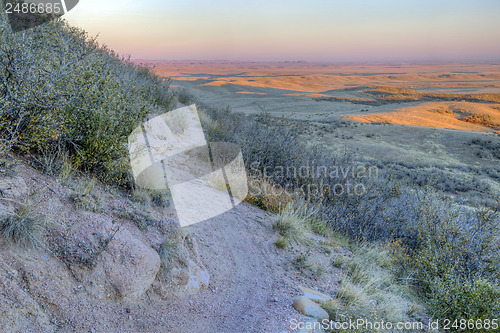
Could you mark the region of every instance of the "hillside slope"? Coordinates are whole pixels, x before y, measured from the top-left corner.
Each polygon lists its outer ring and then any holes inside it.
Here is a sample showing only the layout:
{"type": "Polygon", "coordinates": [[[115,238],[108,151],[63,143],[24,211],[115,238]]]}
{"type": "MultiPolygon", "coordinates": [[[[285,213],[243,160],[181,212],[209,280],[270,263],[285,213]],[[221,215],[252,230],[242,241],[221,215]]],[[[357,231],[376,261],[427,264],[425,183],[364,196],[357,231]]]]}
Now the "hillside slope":
{"type": "Polygon", "coordinates": [[[341,274],[340,270],[331,266],[321,278],[301,274],[292,266],[293,257],[291,252],[277,249],[274,243],[276,235],[271,226],[272,216],[257,208],[246,203],[223,215],[179,231],[170,207],[141,231],[134,222],[143,212],[134,211],[130,198],[97,184],[91,195],[102,198],[103,204],[97,213],[81,209],[74,200],[77,189],[63,185],[61,180],[40,173],[22,161],[18,161],[13,175],[0,177],[0,185],[3,195],[0,199],[0,214],[4,217],[28,205],[34,215],[48,217],[48,222],[40,236],[40,248],[25,248],[2,239],[0,257],[1,275],[0,323],[5,331],[13,332],[290,332],[290,319],[304,319],[292,306],[293,297],[299,294],[299,285],[317,287],[329,293],[334,292],[341,274]],[[175,272],[168,283],[161,282],[160,259],[156,251],[165,240],[177,239],[180,232],[183,236],[181,249],[169,263],[170,272],[175,272]]]}

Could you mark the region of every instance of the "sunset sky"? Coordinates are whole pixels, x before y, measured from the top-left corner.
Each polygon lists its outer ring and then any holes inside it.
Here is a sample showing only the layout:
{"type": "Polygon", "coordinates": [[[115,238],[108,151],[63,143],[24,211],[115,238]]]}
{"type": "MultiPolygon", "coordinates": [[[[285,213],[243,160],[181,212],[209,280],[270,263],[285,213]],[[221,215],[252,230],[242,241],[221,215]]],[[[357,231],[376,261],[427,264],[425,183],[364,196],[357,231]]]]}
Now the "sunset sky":
{"type": "Polygon", "coordinates": [[[208,1],[180,0],[80,0],[79,4],[64,17],[72,24],[85,29],[92,35],[99,35],[99,40],[121,54],[128,54],[137,59],[180,60],[188,59],[211,60],[216,59],[270,61],[283,60],[336,61],[420,61],[500,60],[500,0],[319,0],[302,1],[292,0],[260,0],[246,1],[212,0],[208,1]]]}

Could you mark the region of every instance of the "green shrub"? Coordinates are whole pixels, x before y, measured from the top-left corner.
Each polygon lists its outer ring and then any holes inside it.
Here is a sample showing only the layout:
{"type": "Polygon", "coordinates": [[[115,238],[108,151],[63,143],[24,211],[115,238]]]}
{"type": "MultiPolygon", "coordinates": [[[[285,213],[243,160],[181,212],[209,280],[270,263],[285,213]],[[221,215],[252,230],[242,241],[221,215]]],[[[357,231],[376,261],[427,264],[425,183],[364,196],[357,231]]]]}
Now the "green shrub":
{"type": "Polygon", "coordinates": [[[149,69],[137,66],[99,45],[83,31],[69,26],[62,21],[56,20],[15,35],[10,29],[3,12],[0,16],[0,68],[0,96],[2,103],[0,110],[0,154],[12,150],[29,152],[43,156],[45,151],[52,151],[56,145],[69,153],[73,165],[82,170],[91,172],[105,182],[123,184],[130,183],[127,139],[132,130],[142,122],[149,113],[170,110],[172,106],[172,98],[168,91],[169,82],[154,75],[149,69]]]}
{"type": "Polygon", "coordinates": [[[402,268],[402,274],[412,275],[413,283],[422,296],[427,299],[431,313],[437,318],[459,319],[463,318],[476,319],[492,318],[500,313],[500,302],[498,297],[500,289],[499,225],[495,218],[495,213],[484,209],[470,215],[464,220],[465,212],[455,211],[449,211],[445,214],[436,207],[428,207],[426,213],[420,218],[419,223],[415,226],[418,239],[411,247],[409,242],[401,241],[397,246],[403,251],[397,252],[395,256],[402,268]]]}
{"type": "Polygon", "coordinates": [[[474,278],[472,282],[457,280],[455,276],[445,275],[444,277],[435,279],[430,285],[431,291],[428,303],[429,312],[436,318],[447,318],[453,320],[466,318],[470,320],[498,318],[500,311],[500,285],[486,280],[481,277],[474,278]]]}

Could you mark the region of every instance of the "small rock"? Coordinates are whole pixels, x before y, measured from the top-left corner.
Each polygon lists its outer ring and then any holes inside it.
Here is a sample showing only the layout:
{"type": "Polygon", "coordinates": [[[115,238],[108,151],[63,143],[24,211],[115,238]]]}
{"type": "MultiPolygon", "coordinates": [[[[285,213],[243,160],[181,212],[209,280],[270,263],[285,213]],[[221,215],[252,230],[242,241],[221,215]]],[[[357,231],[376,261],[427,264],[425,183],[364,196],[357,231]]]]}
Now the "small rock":
{"type": "Polygon", "coordinates": [[[304,296],[308,297],[311,300],[317,303],[322,304],[334,300],[329,296],[316,290],[301,286],[298,287],[304,292],[304,296]]]}
{"type": "Polygon", "coordinates": [[[300,296],[294,299],[293,305],[296,310],[301,313],[307,316],[316,318],[320,322],[325,319],[329,320],[329,314],[317,304],[309,299],[308,297],[304,296],[300,296]]]}

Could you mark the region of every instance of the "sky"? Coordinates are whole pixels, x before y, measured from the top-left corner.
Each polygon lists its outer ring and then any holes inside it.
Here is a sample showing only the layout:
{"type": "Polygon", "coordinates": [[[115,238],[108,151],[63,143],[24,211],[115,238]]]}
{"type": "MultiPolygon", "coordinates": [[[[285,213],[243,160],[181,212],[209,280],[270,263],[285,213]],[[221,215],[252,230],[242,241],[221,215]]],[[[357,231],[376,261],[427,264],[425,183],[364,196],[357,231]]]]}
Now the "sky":
{"type": "Polygon", "coordinates": [[[71,24],[82,28],[119,53],[137,59],[168,60],[181,60],[312,61],[349,62],[369,61],[500,61],[500,0],[381,0],[261,0],[243,1],[231,0],[80,0],[79,4],[64,16],[71,24]]]}

